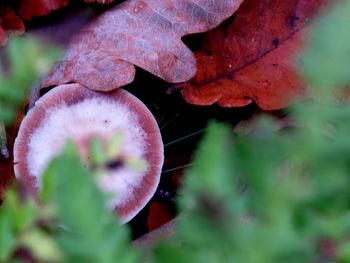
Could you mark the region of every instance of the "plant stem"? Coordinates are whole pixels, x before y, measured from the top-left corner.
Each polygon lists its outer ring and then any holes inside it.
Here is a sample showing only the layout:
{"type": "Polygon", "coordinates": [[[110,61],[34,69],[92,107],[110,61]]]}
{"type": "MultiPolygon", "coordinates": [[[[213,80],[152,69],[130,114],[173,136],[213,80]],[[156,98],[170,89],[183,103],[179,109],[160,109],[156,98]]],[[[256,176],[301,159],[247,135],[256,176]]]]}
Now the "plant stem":
{"type": "Polygon", "coordinates": [[[5,126],[3,122],[0,122],[0,154],[7,159],[9,158],[9,151],[7,147],[7,140],[5,126]]]}

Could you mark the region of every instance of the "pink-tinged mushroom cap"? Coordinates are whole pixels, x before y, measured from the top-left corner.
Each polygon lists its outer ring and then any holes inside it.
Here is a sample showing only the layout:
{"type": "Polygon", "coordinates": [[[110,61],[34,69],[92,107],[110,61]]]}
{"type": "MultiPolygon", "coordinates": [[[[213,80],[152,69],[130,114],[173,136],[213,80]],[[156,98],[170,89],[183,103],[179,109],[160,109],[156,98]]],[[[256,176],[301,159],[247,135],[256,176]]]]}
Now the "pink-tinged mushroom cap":
{"type": "Polygon", "coordinates": [[[84,161],[89,159],[88,147],[92,137],[99,137],[106,142],[116,133],[121,134],[122,138],[121,154],[145,160],[148,164],[145,170],[141,171],[125,166],[114,169],[106,169],[104,175],[98,181],[100,188],[109,194],[108,206],[117,212],[122,222],[126,222],[133,218],[147,203],[153,195],[158,185],[164,158],[163,145],[159,129],[156,121],[151,113],[141,101],[126,91],[120,89],[107,93],[102,93],[90,90],[78,84],[60,85],[50,91],[37,101],[34,108],[28,112],[22,123],[14,147],[15,175],[35,195],[41,186],[41,177],[50,160],[62,151],[67,139],[71,139],[76,143],[84,161]]]}

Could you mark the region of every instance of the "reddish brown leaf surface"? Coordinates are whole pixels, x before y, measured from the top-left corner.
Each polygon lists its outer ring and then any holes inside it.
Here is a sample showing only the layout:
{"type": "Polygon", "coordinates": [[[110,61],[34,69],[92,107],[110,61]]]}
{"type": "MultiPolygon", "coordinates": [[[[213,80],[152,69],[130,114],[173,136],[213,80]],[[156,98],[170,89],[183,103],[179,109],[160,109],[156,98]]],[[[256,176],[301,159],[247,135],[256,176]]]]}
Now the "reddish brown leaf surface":
{"type": "Polygon", "coordinates": [[[151,231],[165,224],[170,221],[174,218],[173,214],[166,205],[156,201],[154,201],[151,205],[150,207],[149,214],[147,221],[147,223],[149,231],[151,231]]]}
{"type": "Polygon", "coordinates": [[[8,36],[9,33],[15,33],[19,34],[24,32],[24,25],[22,21],[15,13],[11,8],[0,5],[0,46],[2,46],[6,43],[8,36]]]}
{"type": "Polygon", "coordinates": [[[0,159],[0,201],[1,201],[4,195],[4,191],[7,186],[11,183],[14,178],[13,165],[12,160],[8,160],[0,159]]]}
{"type": "Polygon", "coordinates": [[[19,2],[19,6],[18,11],[21,17],[26,20],[30,20],[34,17],[39,16],[43,16],[48,15],[51,11],[56,10],[64,6],[68,5],[68,4],[70,0],[20,0],[19,2]]]}
{"type": "MultiPolygon", "coordinates": [[[[23,33],[25,29],[24,24],[22,20],[32,20],[33,17],[43,16],[47,15],[53,11],[61,8],[67,6],[70,2],[70,0],[18,0],[18,8],[14,11],[11,7],[4,5],[0,5],[0,47],[6,43],[8,37],[8,33],[16,32],[17,33],[23,33]],[[19,15],[19,16],[14,12],[16,11],[19,15]]],[[[101,4],[109,4],[113,2],[113,0],[83,0],[88,3],[95,2],[101,4]]]]}
{"type": "Polygon", "coordinates": [[[198,71],[195,77],[188,83],[184,84],[183,95],[187,102],[198,105],[210,105],[216,103],[223,107],[237,107],[249,104],[254,100],[262,109],[271,110],[285,107],[291,98],[300,96],[304,91],[304,84],[295,71],[296,59],[305,38],[307,27],[310,23],[310,19],[326,4],[327,0],[291,0],[287,1],[273,0],[246,0],[238,10],[235,18],[230,23],[207,33],[202,42],[201,50],[195,54],[198,61],[198,71]]]}
{"type": "MultiPolygon", "coordinates": [[[[15,176],[14,175],[13,162],[13,158],[12,153],[10,157],[10,158],[6,159],[2,156],[0,154],[0,201],[1,201],[4,194],[3,190],[4,191],[6,187],[10,185],[10,183],[14,180],[15,176]]],[[[18,130],[19,124],[22,119],[23,116],[19,116],[17,120],[15,125],[7,130],[7,140],[10,152],[11,154],[12,152],[13,144],[18,130]]]]}
{"type": "Polygon", "coordinates": [[[176,219],[173,220],[158,228],[144,235],[137,239],[132,242],[133,247],[140,249],[144,252],[150,251],[153,247],[159,243],[159,241],[172,237],[174,233],[175,223],[176,223],[176,219]]]}
{"type": "Polygon", "coordinates": [[[114,89],[127,84],[133,81],[135,72],[134,64],[169,82],[173,83],[187,81],[195,75],[196,69],[196,61],[193,54],[181,41],[181,37],[188,34],[207,31],[215,27],[235,12],[243,0],[171,0],[167,1],[157,0],[129,0],[113,8],[102,15],[82,32],[72,43],[63,59],[46,79],[42,82],[42,88],[70,82],[76,82],[92,89],[106,91],[114,89]]]}

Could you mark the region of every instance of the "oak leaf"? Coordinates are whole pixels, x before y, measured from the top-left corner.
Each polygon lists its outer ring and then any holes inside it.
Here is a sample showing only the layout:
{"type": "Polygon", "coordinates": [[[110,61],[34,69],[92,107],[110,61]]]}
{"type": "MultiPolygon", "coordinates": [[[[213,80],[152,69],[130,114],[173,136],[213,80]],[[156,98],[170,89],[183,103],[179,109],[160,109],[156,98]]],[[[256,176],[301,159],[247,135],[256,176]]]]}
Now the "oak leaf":
{"type": "Polygon", "coordinates": [[[166,205],[160,202],[155,201],[151,203],[149,210],[149,214],[147,220],[147,224],[149,232],[150,231],[154,230],[172,220],[174,217],[173,213],[170,210],[166,205]]]}
{"type": "Polygon", "coordinates": [[[48,15],[51,11],[56,10],[67,5],[71,1],[69,0],[20,0],[19,3],[18,11],[21,17],[25,20],[30,20],[34,17],[39,16],[43,16],[48,15]]]}
{"type": "Polygon", "coordinates": [[[11,33],[15,33],[19,34],[23,33],[25,29],[24,25],[22,21],[10,7],[0,5],[0,46],[2,46],[7,42],[8,34],[11,33]]]}
{"type": "Polygon", "coordinates": [[[42,87],[54,86],[65,83],[76,82],[95,90],[109,91],[132,82],[134,78],[136,65],[169,82],[175,83],[190,80],[196,73],[196,61],[193,54],[181,41],[181,37],[188,34],[207,31],[215,27],[235,12],[243,0],[170,0],[166,1],[158,0],[131,0],[122,3],[101,15],[98,19],[85,29],[73,40],[64,57],[42,83],[42,87]]]}
{"type": "Polygon", "coordinates": [[[199,105],[210,105],[215,103],[223,107],[236,107],[248,105],[254,100],[262,109],[273,110],[285,107],[292,98],[299,97],[304,93],[305,85],[298,75],[296,69],[296,60],[307,34],[307,28],[310,23],[310,19],[326,4],[327,0],[291,0],[287,1],[273,0],[246,0],[238,10],[235,18],[227,24],[207,33],[203,40],[199,51],[195,53],[198,63],[198,71],[195,77],[189,82],[184,84],[182,92],[183,96],[188,103],[199,105]]]}

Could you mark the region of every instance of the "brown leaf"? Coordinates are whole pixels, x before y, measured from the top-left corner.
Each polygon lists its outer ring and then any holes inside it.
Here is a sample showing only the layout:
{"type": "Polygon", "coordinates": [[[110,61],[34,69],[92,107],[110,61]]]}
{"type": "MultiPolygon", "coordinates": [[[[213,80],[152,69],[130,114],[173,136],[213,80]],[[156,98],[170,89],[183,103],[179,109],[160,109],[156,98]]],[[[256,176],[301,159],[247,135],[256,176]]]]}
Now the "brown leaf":
{"type": "Polygon", "coordinates": [[[160,227],[144,235],[137,239],[132,242],[133,247],[140,249],[144,252],[148,252],[156,245],[162,240],[167,239],[173,236],[174,234],[174,230],[177,220],[176,218],[171,221],[160,227]]]}
{"type": "Polygon", "coordinates": [[[14,178],[13,165],[12,158],[11,160],[7,160],[0,158],[0,202],[2,198],[3,197],[5,188],[12,182],[14,178]]]}
{"type": "Polygon", "coordinates": [[[8,7],[0,5],[0,46],[2,46],[7,42],[8,34],[10,33],[14,33],[19,34],[23,33],[25,29],[24,25],[22,21],[15,13],[10,7],[8,7]]]}
{"type": "Polygon", "coordinates": [[[20,0],[19,3],[18,11],[21,17],[26,20],[30,20],[34,17],[39,16],[43,16],[48,15],[51,11],[56,10],[67,5],[71,1],[69,0],[20,0]]]}
{"type": "Polygon", "coordinates": [[[21,122],[23,118],[23,114],[20,114],[17,118],[13,126],[6,129],[7,144],[10,153],[10,157],[7,159],[0,154],[0,203],[2,202],[1,201],[4,196],[4,192],[7,187],[14,181],[15,177],[14,173],[13,156],[13,149],[14,141],[17,135],[18,130],[21,122]]]}
{"type": "Polygon", "coordinates": [[[196,62],[193,54],[181,41],[182,36],[193,33],[206,31],[215,27],[231,15],[239,6],[243,0],[217,0],[213,1],[203,0],[171,0],[167,1],[157,0],[131,0],[123,3],[106,12],[87,28],[72,42],[63,59],[46,79],[42,82],[42,87],[52,86],[70,82],[76,82],[95,90],[108,91],[127,84],[133,81],[135,72],[134,64],[169,82],[173,83],[186,81],[193,77],[196,71],[196,62]]]}
{"type": "Polygon", "coordinates": [[[183,95],[187,102],[198,105],[210,105],[216,103],[223,107],[236,107],[248,105],[254,100],[262,109],[269,110],[279,109],[285,107],[291,98],[298,97],[304,92],[305,86],[297,74],[295,66],[297,56],[305,38],[307,27],[310,23],[310,19],[326,4],[327,0],[291,0],[287,1],[273,0],[246,0],[236,13],[236,18],[226,25],[207,33],[203,40],[201,50],[195,54],[198,61],[198,71],[195,77],[188,83],[184,84],[183,95]]]}
{"type": "Polygon", "coordinates": [[[156,201],[154,201],[150,206],[149,214],[147,219],[147,223],[149,231],[156,229],[161,226],[172,220],[174,217],[173,213],[170,210],[166,205],[156,201]]]}

